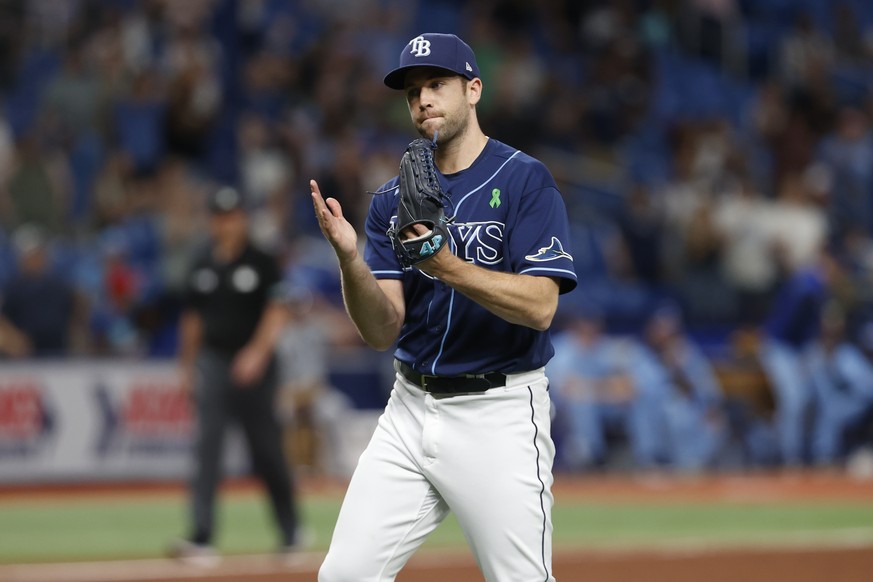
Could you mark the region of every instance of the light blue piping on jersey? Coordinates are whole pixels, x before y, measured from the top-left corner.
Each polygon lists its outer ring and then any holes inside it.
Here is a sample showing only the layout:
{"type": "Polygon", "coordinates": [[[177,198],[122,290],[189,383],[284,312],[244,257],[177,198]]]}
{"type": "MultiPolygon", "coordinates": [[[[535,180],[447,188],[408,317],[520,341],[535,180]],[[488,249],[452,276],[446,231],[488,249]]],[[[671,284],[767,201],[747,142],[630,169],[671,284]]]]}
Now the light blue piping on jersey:
{"type": "MultiPolygon", "coordinates": [[[[431,367],[431,374],[436,375],[436,366],[442,355],[449,330],[451,326],[455,289],[451,287],[448,313],[446,323],[446,328],[440,343],[440,347],[438,352],[431,367]]],[[[449,237],[450,245],[450,249],[454,254],[456,251],[456,246],[451,236],[449,237]]],[[[429,312],[432,304],[432,301],[428,308],[429,312]]]]}
{"type": "Polygon", "coordinates": [[[562,273],[567,274],[573,276],[570,278],[575,278],[575,273],[569,270],[565,269],[548,268],[538,267],[533,267],[522,270],[518,274],[523,274],[534,271],[541,272],[539,271],[545,272],[562,273]]]}
{"type": "Polygon", "coordinates": [[[371,272],[375,275],[402,275],[404,271],[398,270],[380,270],[371,272]]]}
{"type": "MultiPolygon", "coordinates": [[[[431,366],[431,374],[436,374],[436,366],[444,351],[445,344],[451,325],[453,307],[455,291],[452,287],[450,294],[450,300],[446,324],[446,328],[440,343],[440,349],[431,366]]],[[[496,171],[481,184],[462,197],[460,201],[455,206],[454,211],[456,216],[462,204],[467,199],[473,194],[480,190],[502,171],[502,170],[521,150],[517,150],[499,166],[496,171]]],[[[456,250],[452,237],[449,237],[451,249],[454,253],[456,250]]],[[[428,311],[431,309],[429,305],[428,311]]]]}
{"type": "Polygon", "coordinates": [[[516,150],[495,172],[478,187],[471,191],[461,199],[455,207],[456,215],[458,210],[464,201],[470,196],[481,189],[493,179],[516,155],[520,153],[520,150],[516,150]]]}

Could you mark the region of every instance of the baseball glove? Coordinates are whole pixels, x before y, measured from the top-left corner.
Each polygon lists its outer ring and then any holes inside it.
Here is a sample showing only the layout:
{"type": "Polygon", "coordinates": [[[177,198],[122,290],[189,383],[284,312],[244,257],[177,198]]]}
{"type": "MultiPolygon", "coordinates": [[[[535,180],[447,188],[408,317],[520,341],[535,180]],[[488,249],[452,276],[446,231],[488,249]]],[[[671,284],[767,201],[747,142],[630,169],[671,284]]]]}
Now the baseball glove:
{"type": "Polygon", "coordinates": [[[396,224],[387,232],[400,265],[406,270],[431,257],[445,246],[448,240],[447,224],[451,221],[445,216],[445,195],[439,181],[432,153],[437,147],[435,141],[422,138],[411,141],[401,159],[399,174],[399,198],[396,224]],[[430,231],[426,234],[415,238],[407,239],[402,238],[403,230],[417,223],[425,225],[430,231]]]}

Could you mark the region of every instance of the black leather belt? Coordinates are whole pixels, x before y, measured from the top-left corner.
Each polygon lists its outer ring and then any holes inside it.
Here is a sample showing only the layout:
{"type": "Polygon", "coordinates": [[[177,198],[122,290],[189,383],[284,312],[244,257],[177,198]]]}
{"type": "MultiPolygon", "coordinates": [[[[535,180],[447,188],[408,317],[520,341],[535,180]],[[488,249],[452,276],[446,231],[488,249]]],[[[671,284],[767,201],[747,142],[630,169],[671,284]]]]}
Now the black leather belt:
{"type": "Polygon", "coordinates": [[[395,360],[395,369],[401,373],[409,382],[432,394],[456,394],[482,392],[491,388],[506,386],[506,374],[495,372],[475,375],[471,374],[455,376],[441,376],[425,375],[420,373],[407,364],[399,360],[395,360]]]}

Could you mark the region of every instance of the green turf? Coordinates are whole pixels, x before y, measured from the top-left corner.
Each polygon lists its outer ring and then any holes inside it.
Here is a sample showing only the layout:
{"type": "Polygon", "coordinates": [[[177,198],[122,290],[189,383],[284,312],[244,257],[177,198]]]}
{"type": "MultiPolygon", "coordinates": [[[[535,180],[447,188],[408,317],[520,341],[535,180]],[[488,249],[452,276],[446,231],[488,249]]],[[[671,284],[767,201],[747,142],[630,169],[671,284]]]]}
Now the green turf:
{"type": "MultiPolygon", "coordinates": [[[[620,504],[572,503],[563,500],[554,512],[555,547],[609,547],[625,545],[643,545],[742,542],[833,543],[862,540],[873,544],[873,504],[839,503],[753,505],[692,503],[663,505],[624,503],[620,504]]],[[[62,500],[0,501],[0,563],[155,557],[162,555],[167,543],[185,531],[185,504],[182,496],[78,499],[70,503],[62,500]]],[[[271,552],[276,542],[266,502],[257,494],[224,495],[220,504],[218,548],[227,553],[271,552]]],[[[314,550],[325,550],[339,506],[338,497],[310,496],[303,500],[303,518],[316,535],[314,550]]],[[[428,547],[463,547],[463,539],[456,521],[451,517],[427,540],[428,547]]]]}
{"type": "Polygon", "coordinates": [[[659,505],[626,503],[621,505],[563,504],[556,509],[553,517],[556,545],[598,546],[688,544],[751,543],[759,542],[774,543],[835,543],[863,540],[873,544],[873,504],[849,503],[755,505],[698,503],[659,505]]]}
{"type": "MultiPolygon", "coordinates": [[[[0,502],[0,563],[32,561],[84,560],[115,558],[152,557],[163,555],[170,542],[186,533],[186,507],[183,497],[140,497],[120,498],[113,496],[103,502],[97,498],[72,501],[17,501],[13,504],[0,502]]],[[[217,544],[223,551],[233,553],[270,552],[277,547],[277,538],[266,503],[261,496],[247,494],[225,495],[219,504],[217,544]]],[[[330,526],[338,511],[338,500],[325,498],[306,499],[302,507],[304,521],[311,525],[316,535],[316,548],[326,546],[330,533],[330,526]]]]}

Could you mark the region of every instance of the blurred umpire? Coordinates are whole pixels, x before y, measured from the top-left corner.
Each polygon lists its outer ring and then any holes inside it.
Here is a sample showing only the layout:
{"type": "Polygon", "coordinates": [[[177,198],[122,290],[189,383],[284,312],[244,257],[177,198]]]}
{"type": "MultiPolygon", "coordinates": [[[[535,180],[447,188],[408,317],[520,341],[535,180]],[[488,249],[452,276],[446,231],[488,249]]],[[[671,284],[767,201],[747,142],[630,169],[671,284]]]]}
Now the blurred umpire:
{"type": "Polygon", "coordinates": [[[180,355],[183,387],[192,394],[196,410],[196,466],[190,486],[191,532],[189,538],[177,542],[170,548],[173,555],[188,562],[209,565],[219,559],[213,547],[216,495],[222,476],[223,445],[227,426],[232,420],[239,423],[245,435],[253,468],[266,487],[280,536],[280,551],[290,553],[295,548],[298,517],[291,473],[283,452],[280,426],[274,405],[278,384],[275,345],[287,321],[287,310],[281,298],[281,273],[275,256],[255,247],[250,241],[248,218],[240,191],[225,186],[209,195],[211,244],[193,262],[187,281],[185,306],[180,326],[180,355]]]}

